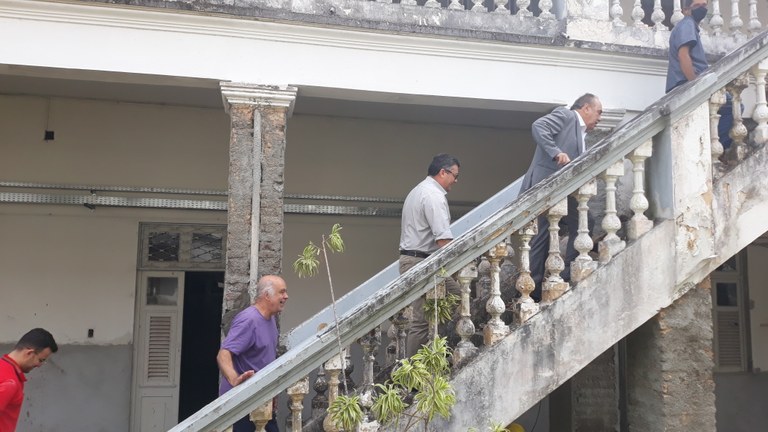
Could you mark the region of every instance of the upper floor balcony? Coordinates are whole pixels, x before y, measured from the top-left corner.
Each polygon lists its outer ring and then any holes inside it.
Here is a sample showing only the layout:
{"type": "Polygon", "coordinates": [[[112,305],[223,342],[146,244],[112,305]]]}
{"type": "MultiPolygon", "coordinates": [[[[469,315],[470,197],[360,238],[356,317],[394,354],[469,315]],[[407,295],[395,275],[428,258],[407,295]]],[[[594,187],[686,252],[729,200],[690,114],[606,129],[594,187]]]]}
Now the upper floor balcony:
{"type": "MultiPolygon", "coordinates": [[[[367,31],[426,35],[501,42],[578,47],[661,56],[668,45],[669,30],[682,18],[681,0],[195,0],[130,0],[128,6],[222,16],[241,19],[254,19],[346,28],[363,29],[367,31]]],[[[709,54],[717,56],[728,52],[759,32],[768,21],[768,4],[754,0],[710,0],[709,13],[702,24],[704,44],[709,54]]],[[[113,0],[73,0],[72,3],[117,3],[113,0]]]]}

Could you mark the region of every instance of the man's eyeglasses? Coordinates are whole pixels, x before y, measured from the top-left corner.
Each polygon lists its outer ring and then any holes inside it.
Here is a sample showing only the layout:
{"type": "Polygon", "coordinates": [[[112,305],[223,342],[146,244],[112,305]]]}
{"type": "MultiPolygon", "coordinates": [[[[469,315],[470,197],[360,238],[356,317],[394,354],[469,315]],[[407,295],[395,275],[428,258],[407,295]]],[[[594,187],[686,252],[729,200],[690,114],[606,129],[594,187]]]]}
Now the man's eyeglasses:
{"type": "Polygon", "coordinates": [[[450,174],[455,178],[453,179],[458,180],[459,178],[459,174],[457,173],[452,172],[452,171],[447,169],[443,169],[445,172],[450,174]]]}

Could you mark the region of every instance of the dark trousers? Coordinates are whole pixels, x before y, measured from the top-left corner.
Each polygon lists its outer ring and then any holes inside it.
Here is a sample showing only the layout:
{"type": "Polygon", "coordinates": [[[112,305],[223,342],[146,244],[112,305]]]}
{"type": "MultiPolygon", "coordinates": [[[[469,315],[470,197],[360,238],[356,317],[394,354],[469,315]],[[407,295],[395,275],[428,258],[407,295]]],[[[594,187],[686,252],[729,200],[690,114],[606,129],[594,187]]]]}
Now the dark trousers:
{"type": "MultiPolygon", "coordinates": [[[[726,102],[722,105],[718,111],[720,117],[718,125],[718,134],[719,140],[725,151],[732,145],[732,139],[729,134],[730,131],[733,126],[734,121],[732,109],[733,108],[732,97],[730,93],[726,93],[726,102]]],[[[743,103],[741,108],[743,111],[743,103]]]]}
{"type": "MultiPolygon", "coordinates": [[[[250,419],[248,414],[246,416],[237,421],[233,426],[233,432],[255,432],[255,425],[250,419]]],[[[278,426],[275,418],[274,418],[268,422],[265,427],[265,432],[279,432],[278,426]]]]}
{"type": "MultiPolygon", "coordinates": [[[[412,303],[412,318],[408,329],[406,341],[406,356],[410,357],[417,353],[421,346],[429,341],[429,325],[428,321],[424,315],[423,309],[425,301],[425,296],[422,296],[412,303]]],[[[417,264],[426,258],[399,255],[399,268],[400,274],[404,273],[417,264]]],[[[450,294],[461,295],[461,289],[458,283],[451,277],[445,278],[446,294],[450,294]]]]}
{"type": "MultiPolygon", "coordinates": [[[[538,217],[538,232],[532,239],[530,245],[531,246],[530,255],[531,275],[536,285],[536,287],[531,296],[537,302],[541,300],[542,284],[545,272],[545,262],[548,256],[550,245],[549,231],[548,230],[550,225],[545,213],[538,217]]],[[[565,281],[570,281],[570,264],[578,255],[578,251],[575,250],[574,245],[575,238],[578,234],[578,203],[576,199],[571,196],[567,197],[568,210],[568,214],[561,219],[560,224],[567,226],[568,236],[567,248],[564,256],[565,268],[561,275],[565,281]]]]}

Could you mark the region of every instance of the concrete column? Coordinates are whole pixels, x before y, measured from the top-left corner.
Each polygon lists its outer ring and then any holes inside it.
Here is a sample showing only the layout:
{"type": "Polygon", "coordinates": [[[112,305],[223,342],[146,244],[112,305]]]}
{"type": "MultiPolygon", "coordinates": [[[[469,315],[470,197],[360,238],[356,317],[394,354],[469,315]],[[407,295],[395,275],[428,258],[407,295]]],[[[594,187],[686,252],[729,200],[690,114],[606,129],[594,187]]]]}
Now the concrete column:
{"type": "Polygon", "coordinates": [[[552,431],[583,432],[613,432],[619,430],[619,420],[616,345],[607,350],[550,395],[550,426],[552,431]]]}
{"type": "Polygon", "coordinates": [[[715,415],[715,401],[713,373],[714,364],[712,347],[713,337],[712,307],[710,282],[707,278],[627,337],[627,349],[628,422],[630,432],[662,431],[671,432],[716,432],[715,415]]]}
{"type": "Polygon", "coordinates": [[[228,197],[228,218],[226,270],[224,300],[224,325],[228,326],[233,314],[250,304],[249,292],[254,290],[259,277],[266,274],[280,274],[282,269],[282,242],[284,223],[283,212],[286,121],[291,116],[297,91],[293,86],[266,86],[252,84],[221,82],[221,90],[225,108],[231,119],[230,154],[228,197]]]}

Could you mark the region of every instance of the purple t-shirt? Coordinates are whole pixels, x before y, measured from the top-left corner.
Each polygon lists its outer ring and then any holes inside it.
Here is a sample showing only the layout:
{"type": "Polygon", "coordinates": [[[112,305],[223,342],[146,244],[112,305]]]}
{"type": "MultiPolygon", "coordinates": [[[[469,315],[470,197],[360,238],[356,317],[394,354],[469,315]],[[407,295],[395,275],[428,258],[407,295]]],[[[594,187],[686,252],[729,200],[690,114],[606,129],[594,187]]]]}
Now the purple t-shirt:
{"type": "MultiPolygon", "coordinates": [[[[256,307],[250,306],[236,315],[232,322],[230,330],[220,347],[231,352],[235,371],[240,375],[249,369],[257,372],[268,364],[276,359],[278,339],[278,332],[275,317],[268,319],[263,317],[256,307]]],[[[221,376],[219,390],[220,396],[232,388],[228,380],[221,376]]]]}

